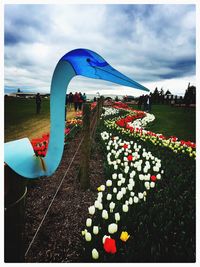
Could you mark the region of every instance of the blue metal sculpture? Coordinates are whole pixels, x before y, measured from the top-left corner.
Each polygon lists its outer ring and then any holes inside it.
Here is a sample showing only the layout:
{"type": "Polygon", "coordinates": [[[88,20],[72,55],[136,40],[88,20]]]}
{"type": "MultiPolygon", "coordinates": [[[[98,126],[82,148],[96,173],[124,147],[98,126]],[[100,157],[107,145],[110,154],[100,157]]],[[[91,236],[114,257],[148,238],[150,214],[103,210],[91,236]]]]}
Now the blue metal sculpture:
{"type": "Polygon", "coordinates": [[[69,83],[74,76],[79,75],[91,78],[105,80],[146,91],[150,90],[130,79],[113,68],[99,55],[92,51],[85,49],[77,49],[71,51],[63,56],[59,61],[54,71],[51,84],[50,113],[51,126],[50,131],[50,137],[47,154],[43,159],[44,160],[46,168],[42,169],[40,163],[35,155],[31,144],[28,138],[25,138],[5,143],[5,163],[18,174],[27,178],[35,178],[43,176],[49,176],[53,174],[57,168],[61,160],[64,146],[64,135],[65,123],[64,119],[66,90],[69,83]]]}

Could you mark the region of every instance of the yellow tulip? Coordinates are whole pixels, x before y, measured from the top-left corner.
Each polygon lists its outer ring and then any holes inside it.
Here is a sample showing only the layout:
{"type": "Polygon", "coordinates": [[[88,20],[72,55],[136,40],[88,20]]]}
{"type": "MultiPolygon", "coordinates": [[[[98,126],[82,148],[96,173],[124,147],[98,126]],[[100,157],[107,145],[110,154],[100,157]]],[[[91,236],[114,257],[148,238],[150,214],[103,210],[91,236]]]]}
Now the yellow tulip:
{"type": "Polygon", "coordinates": [[[127,235],[129,234],[125,231],[122,231],[120,238],[123,242],[125,242],[129,239],[130,235],[127,235]]]}

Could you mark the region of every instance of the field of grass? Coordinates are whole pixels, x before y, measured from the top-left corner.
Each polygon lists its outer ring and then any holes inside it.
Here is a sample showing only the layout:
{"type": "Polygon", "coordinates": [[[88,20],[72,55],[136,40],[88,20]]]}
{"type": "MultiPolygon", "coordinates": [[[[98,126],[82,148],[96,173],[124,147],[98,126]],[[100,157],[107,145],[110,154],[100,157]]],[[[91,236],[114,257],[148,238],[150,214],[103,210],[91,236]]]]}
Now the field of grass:
{"type": "MultiPolygon", "coordinates": [[[[26,137],[30,139],[34,138],[41,137],[43,133],[48,133],[50,130],[50,103],[49,99],[42,99],[41,112],[40,114],[36,114],[36,109],[35,100],[33,99],[5,98],[5,127],[4,138],[6,142],[26,137]]],[[[68,112],[67,117],[69,119],[75,116],[75,112],[68,112]]]]}
{"type": "MultiPolygon", "coordinates": [[[[27,137],[30,139],[34,138],[39,137],[44,133],[48,133],[50,128],[49,114],[50,114],[49,99],[43,99],[42,104],[41,112],[38,116],[36,113],[35,100],[33,99],[26,99],[6,98],[5,101],[5,142],[25,137],[27,137]]],[[[196,119],[195,109],[191,108],[187,110],[184,108],[177,107],[173,107],[166,105],[153,105],[151,113],[155,115],[156,119],[148,129],[156,133],[161,133],[167,137],[172,136],[176,136],[180,139],[194,141],[195,143],[195,133],[196,129],[195,125],[196,119]]],[[[68,112],[68,119],[72,118],[75,114],[75,112],[68,112]]],[[[136,108],[135,106],[132,107],[136,108]]]]}
{"type": "MultiPolygon", "coordinates": [[[[151,113],[155,115],[155,119],[153,123],[149,125],[148,130],[152,130],[151,131],[156,133],[160,133],[166,136],[167,137],[171,136],[175,136],[182,140],[195,142],[196,134],[196,110],[197,109],[193,108],[186,109],[182,107],[172,107],[169,105],[153,105],[152,108],[151,113]]],[[[137,109],[135,106],[132,107],[137,109]]]]}

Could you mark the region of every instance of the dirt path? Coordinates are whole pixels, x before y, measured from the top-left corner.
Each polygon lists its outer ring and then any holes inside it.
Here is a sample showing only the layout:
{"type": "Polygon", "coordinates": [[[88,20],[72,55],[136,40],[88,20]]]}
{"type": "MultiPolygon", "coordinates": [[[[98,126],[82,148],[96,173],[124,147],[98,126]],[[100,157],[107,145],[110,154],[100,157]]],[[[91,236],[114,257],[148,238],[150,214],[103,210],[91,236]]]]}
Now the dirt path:
{"type": "MultiPolygon", "coordinates": [[[[16,125],[12,125],[8,127],[10,128],[5,129],[5,142],[6,142],[27,137],[31,140],[31,139],[35,138],[39,138],[45,133],[49,133],[50,129],[50,123],[49,118],[38,118],[40,117],[36,118],[30,119],[25,122],[24,122],[16,127],[16,125]]],[[[67,113],[67,119],[71,119],[76,116],[76,114],[73,110],[71,113],[71,111],[67,113]]]]}
{"type": "MultiPolygon", "coordinates": [[[[83,246],[81,232],[85,226],[85,222],[88,214],[88,207],[94,203],[94,200],[97,194],[96,188],[105,181],[103,170],[103,160],[97,148],[93,153],[90,165],[90,172],[91,186],[90,190],[85,191],[81,190],[77,178],[80,161],[80,153],[76,156],[74,163],[66,177],[60,190],[41,228],[35,241],[26,258],[26,262],[82,262],[83,246]]],[[[61,163],[57,171],[50,177],[34,181],[29,184],[26,205],[26,223],[25,227],[26,231],[25,236],[26,246],[27,248],[52,198],[69,164],[77,146],[80,140],[80,136],[77,136],[65,149],[61,163]]]]}

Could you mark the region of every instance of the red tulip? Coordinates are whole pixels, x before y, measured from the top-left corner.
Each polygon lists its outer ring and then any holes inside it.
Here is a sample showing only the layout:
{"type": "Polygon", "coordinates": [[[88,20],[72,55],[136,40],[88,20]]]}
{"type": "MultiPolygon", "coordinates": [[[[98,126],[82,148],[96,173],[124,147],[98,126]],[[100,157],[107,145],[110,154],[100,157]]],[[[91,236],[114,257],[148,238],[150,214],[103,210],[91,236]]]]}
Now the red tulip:
{"type": "Polygon", "coordinates": [[[108,253],[115,254],[117,250],[116,249],[116,243],[114,239],[106,237],[108,238],[105,239],[104,246],[104,250],[108,253]]]}
{"type": "Polygon", "coordinates": [[[157,178],[155,175],[152,175],[151,178],[152,181],[155,182],[157,178]]]}
{"type": "Polygon", "coordinates": [[[129,160],[127,161],[132,161],[133,157],[132,155],[128,155],[127,159],[129,160]]]}

